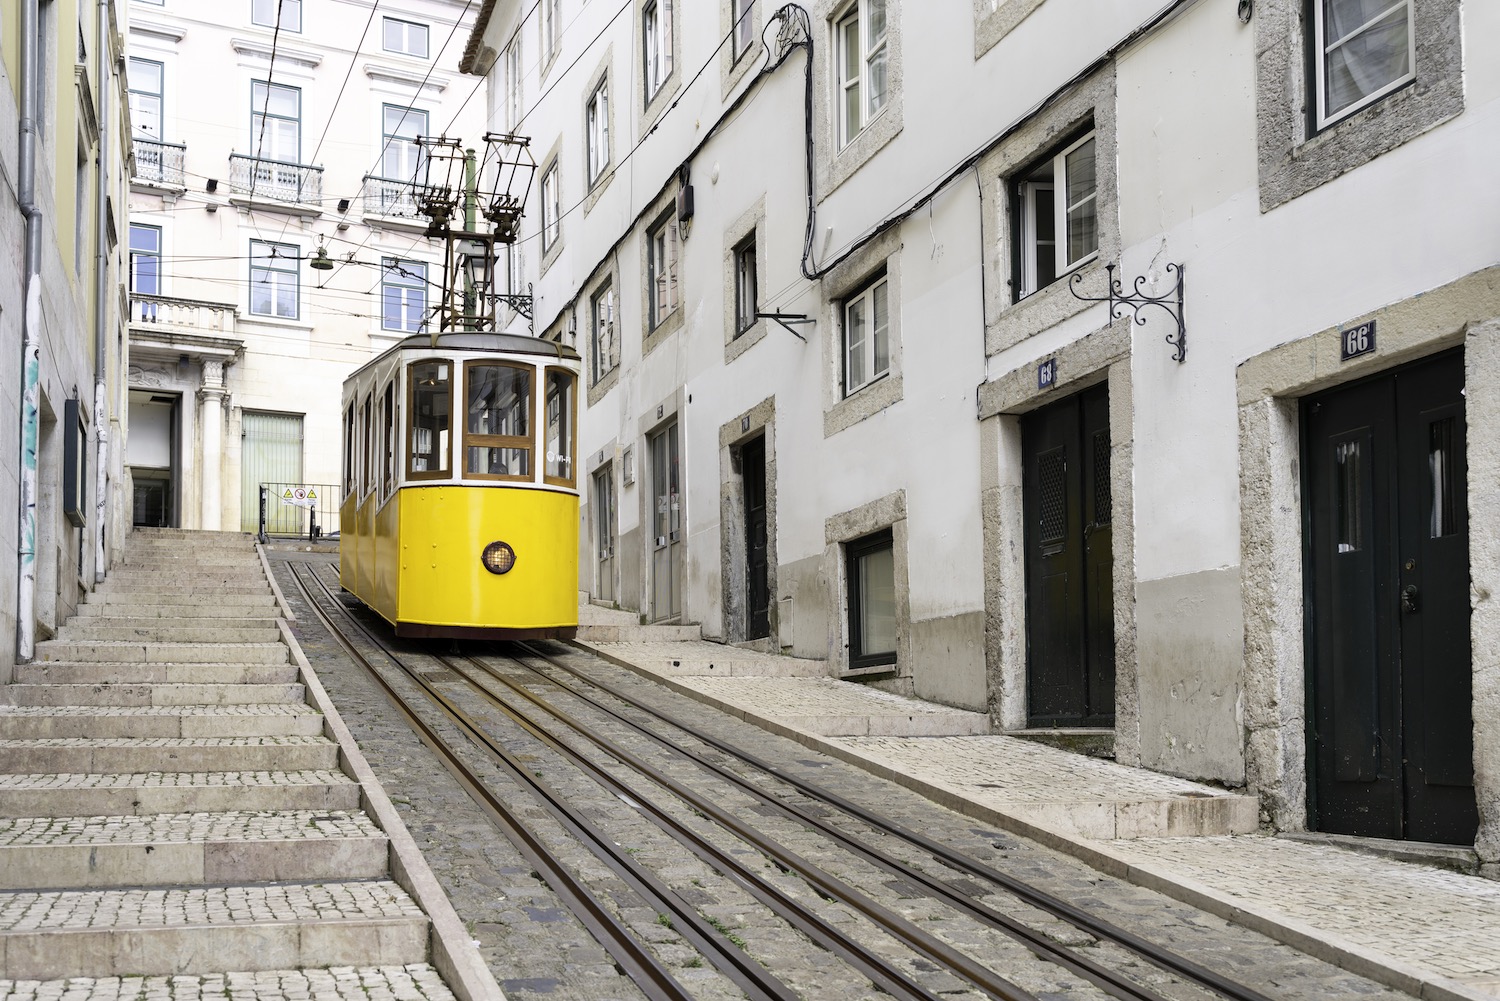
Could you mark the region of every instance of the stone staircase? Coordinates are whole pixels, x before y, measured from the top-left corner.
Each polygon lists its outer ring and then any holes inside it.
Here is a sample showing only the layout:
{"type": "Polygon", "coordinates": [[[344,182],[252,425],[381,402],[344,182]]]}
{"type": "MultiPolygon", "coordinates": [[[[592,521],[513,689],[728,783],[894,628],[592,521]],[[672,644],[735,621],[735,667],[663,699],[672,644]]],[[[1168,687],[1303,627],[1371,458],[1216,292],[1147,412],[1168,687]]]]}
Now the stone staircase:
{"type": "Polygon", "coordinates": [[[278,629],[278,604],[249,535],[138,530],[126,545],[126,558],[53,639],[37,644],[37,655],[0,694],[0,996],[8,981],[67,981],[68,997],[91,998],[98,992],[78,985],[114,983],[104,994],[118,997],[122,978],[134,978],[141,994],[166,998],[232,981],[251,999],[268,971],[283,971],[273,982],[334,983],[354,969],[360,991],[436,1000],[454,997],[432,966],[430,918],[392,875],[390,839],[368,812],[367,795],[346,770],[328,718],[313,705],[298,664],[278,629]]]}

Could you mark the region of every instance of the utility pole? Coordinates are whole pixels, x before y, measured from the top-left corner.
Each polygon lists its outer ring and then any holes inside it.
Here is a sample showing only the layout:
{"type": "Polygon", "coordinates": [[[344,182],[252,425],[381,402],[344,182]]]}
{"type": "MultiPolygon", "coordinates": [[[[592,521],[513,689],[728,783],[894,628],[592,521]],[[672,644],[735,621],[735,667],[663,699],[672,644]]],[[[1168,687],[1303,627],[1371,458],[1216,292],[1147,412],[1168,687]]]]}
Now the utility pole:
{"type": "Polygon", "coordinates": [[[497,293],[495,279],[497,247],[514,243],[536,169],[529,137],[486,132],[482,160],[474,149],[464,149],[460,140],[446,137],[418,137],[426,181],[416,192],[418,210],[429,219],[426,236],[444,241],[443,295],[432,330],[434,346],[440,333],[454,331],[494,332],[498,303],[504,302],[531,321],[533,314],[531,294],[497,293]]]}

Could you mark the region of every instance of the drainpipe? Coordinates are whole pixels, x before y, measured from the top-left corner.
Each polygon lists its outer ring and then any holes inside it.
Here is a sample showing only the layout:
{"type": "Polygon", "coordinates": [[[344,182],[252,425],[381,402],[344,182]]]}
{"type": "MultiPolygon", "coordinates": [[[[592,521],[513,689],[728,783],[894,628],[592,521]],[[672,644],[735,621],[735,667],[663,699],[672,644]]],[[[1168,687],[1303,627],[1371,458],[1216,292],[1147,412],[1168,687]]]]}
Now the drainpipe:
{"type": "Polygon", "coordinates": [[[108,499],[109,440],[106,401],[107,377],[106,348],[109,332],[108,231],[107,216],[110,179],[109,134],[113,72],[109,52],[110,0],[99,0],[96,49],[97,81],[97,117],[99,128],[99,144],[96,193],[95,370],[94,410],[96,435],[94,544],[95,554],[94,578],[96,584],[105,579],[108,499]]]}
{"type": "Polygon", "coordinates": [[[33,660],[35,641],[35,607],[37,514],[36,510],[39,422],[41,314],[41,259],[43,216],[36,197],[36,171],[40,78],[38,44],[39,0],[20,0],[21,103],[19,129],[18,201],[26,223],[22,276],[24,280],[22,382],[20,422],[20,487],[18,548],[17,659],[23,663],[33,660]]]}

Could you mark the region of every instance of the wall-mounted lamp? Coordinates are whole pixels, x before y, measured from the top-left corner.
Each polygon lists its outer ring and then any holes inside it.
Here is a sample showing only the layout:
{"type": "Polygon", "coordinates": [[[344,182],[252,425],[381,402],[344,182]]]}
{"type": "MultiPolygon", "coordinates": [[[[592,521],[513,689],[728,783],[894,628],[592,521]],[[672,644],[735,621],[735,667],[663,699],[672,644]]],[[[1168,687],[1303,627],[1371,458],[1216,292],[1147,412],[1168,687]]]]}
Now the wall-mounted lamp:
{"type": "Polygon", "coordinates": [[[210,194],[216,193],[219,181],[215,178],[208,178],[205,183],[205,191],[210,194]]]}
{"type": "Polygon", "coordinates": [[[342,214],[347,213],[350,207],[351,203],[350,199],[346,198],[342,198],[337,203],[337,211],[342,214]]]}
{"type": "Polygon", "coordinates": [[[1248,24],[1252,18],[1253,8],[1253,0],[1238,0],[1237,11],[1237,15],[1241,23],[1248,24]]]}

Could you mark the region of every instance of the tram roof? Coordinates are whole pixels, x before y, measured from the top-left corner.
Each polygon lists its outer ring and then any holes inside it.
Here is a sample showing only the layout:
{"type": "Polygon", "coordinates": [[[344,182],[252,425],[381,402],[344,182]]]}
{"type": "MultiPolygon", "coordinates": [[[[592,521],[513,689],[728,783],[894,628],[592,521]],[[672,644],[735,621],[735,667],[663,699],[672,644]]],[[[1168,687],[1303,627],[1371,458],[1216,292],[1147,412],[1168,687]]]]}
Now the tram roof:
{"type": "Polygon", "coordinates": [[[382,362],[393,354],[411,351],[428,353],[469,352],[533,355],[569,360],[580,360],[581,356],[572,346],[532,336],[500,333],[472,332],[449,332],[438,334],[435,344],[430,334],[416,334],[400,340],[352,372],[347,378],[352,379],[365,370],[382,362]]]}

